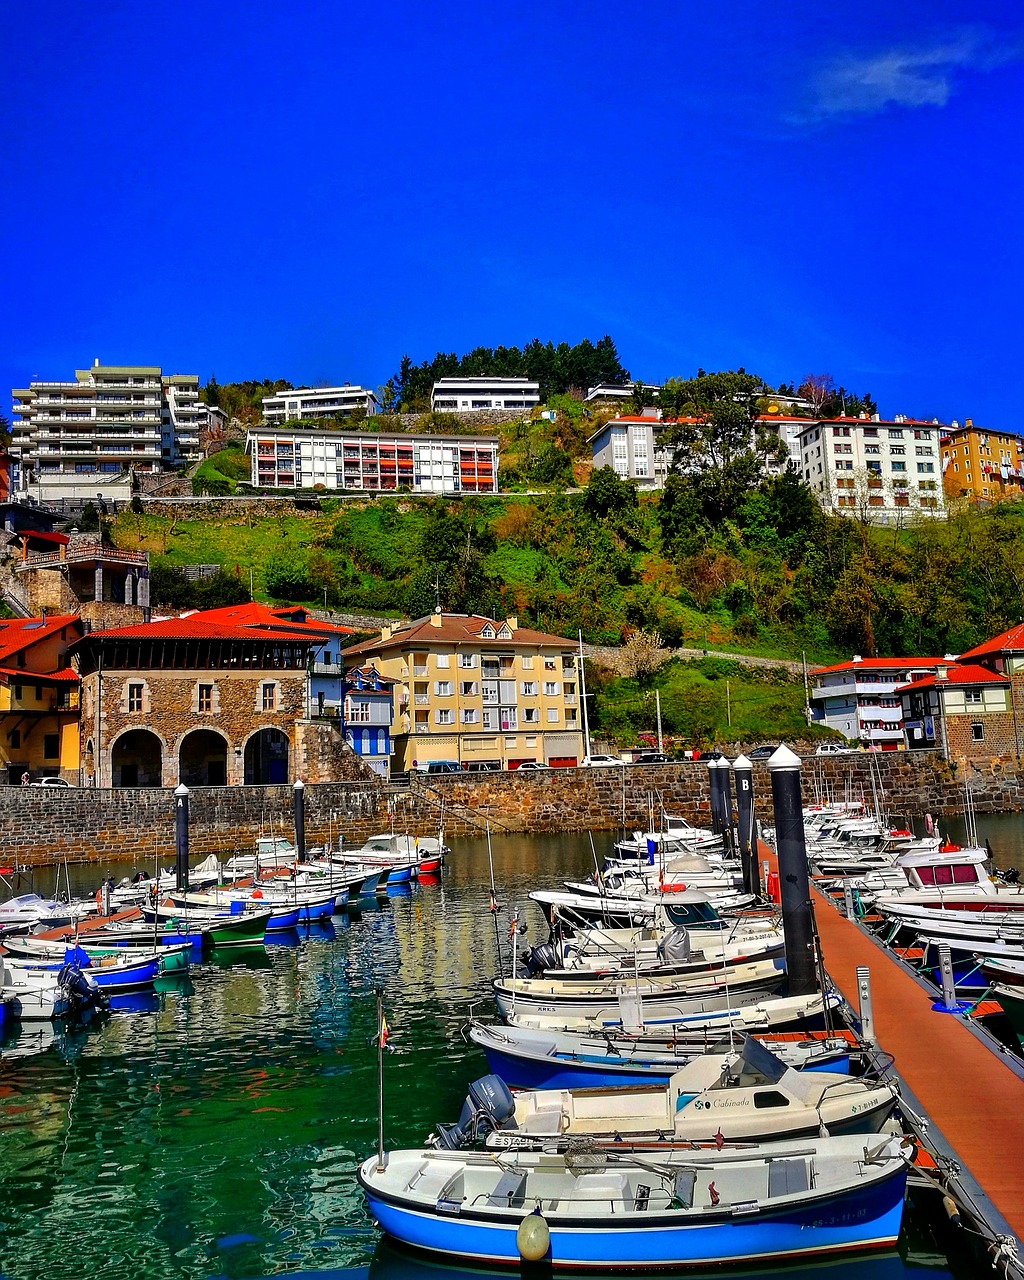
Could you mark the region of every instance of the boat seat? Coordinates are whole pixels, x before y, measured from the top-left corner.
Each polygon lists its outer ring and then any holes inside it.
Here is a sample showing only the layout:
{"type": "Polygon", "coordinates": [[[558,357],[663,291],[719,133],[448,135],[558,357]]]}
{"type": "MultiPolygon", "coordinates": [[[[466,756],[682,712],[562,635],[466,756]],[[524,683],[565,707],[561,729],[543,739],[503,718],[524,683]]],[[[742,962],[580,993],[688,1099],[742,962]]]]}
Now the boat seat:
{"type": "Polygon", "coordinates": [[[770,1159],[769,1164],[768,1195],[770,1199],[779,1196],[803,1192],[809,1190],[807,1162],[803,1159],[770,1159]]]}
{"type": "Polygon", "coordinates": [[[579,1207],[582,1212],[600,1214],[620,1212],[634,1208],[634,1198],[630,1190],[626,1175],[619,1173],[596,1172],[583,1174],[577,1178],[574,1196],[574,1207],[579,1207]]]}
{"type": "Polygon", "coordinates": [[[518,1126],[519,1130],[525,1134],[554,1135],[560,1134],[564,1127],[564,1112],[560,1106],[552,1107],[538,1107],[522,1118],[518,1126]]]}
{"type": "Polygon", "coordinates": [[[523,1206],[525,1202],[525,1187],[527,1179],[526,1174],[510,1170],[504,1173],[487,1198],[487,1205],[504,1208],[518,1208],[523,1206]]]}

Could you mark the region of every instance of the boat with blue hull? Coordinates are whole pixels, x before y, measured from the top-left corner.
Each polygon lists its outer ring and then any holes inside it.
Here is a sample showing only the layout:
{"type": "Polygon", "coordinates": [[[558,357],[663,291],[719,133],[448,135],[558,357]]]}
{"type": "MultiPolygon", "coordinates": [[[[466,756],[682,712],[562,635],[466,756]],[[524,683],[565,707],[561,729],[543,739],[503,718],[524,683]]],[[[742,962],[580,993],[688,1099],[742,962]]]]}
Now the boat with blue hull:
{"type": "Polygon", "coordinates": [[[357,1175],[373,1217],[391,1238],[418,1249],[477,1262],[521,1266],[524,1234],[548,1245],[546,1259],[553,1269],[648,1270],[779,1260],[894,1245],[900,1230],[910,1154],[895,1136],[875,1143],[856,1135],[746,1147],[661,1153],[654,1159],[605,1151],[558,1155],[544,1152],[440,1152],[428,1148],[386,1153],[382,1167],[376,1155],[363,1162],[357,1175]],[[532,1214],[543,1221],[522,1227],[532,1214]]]}
{"type": "Polygon", "coordinates": [[[36,958],[32,959],[17,959],[9,956],[6,962],[11,971],[59,972],[66,963],[74,963],[89,975],[99,989],[106,994],[151,989],[161,971],[161,956],[157,954],[134,956],[124,952],[119,955],[95,956],[81,948],[67,948],[64,957],[57,959],[36,958]]]}
{"type": "MultiPolygon", "coordinates": [[[[667,1084],[673,1072],[693,1059],[700,1049],[678,1045],[674,1049],[666,1038],[663,1048],[643,1048],[629,1035],[544,1032],[523,1027],[471,1025],[468,1038],[484,1051],[490,1070],[515,1088],[579,1088],[667,1084]]],[[[844,1039],[806,1037],[794,1041],[761,1037],[782,1059],[802,1070],[849,1073],[851,1045],[844,1039]]],[[[736,1051],[745,1037],[739,1032],[732,1047],[727,1040],[713,1050],[724,1054],[736,1051]]]]}

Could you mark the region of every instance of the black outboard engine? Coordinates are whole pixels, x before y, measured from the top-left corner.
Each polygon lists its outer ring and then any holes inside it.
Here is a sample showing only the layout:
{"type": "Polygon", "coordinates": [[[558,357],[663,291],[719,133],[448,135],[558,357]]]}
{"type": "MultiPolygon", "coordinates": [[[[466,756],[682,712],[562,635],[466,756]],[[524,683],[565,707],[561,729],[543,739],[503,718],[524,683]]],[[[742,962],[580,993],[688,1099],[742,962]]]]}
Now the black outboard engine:
{"type": "Polygon", "coordinates": [[[95,1009],[105,1010],[110,1004],[93,977],[73,963],[69,962],[64,964],[58,973],[58,985],[65,994],[69,1005],[69,1013],[78,1019],[85,1012],[95,1009]]]}
{"type": "Polygon", "coordinates": [[[449,1150],[456,1150],[470,1145],[489,1132],[503,1128],[516,1128],[513,1120],[515,1109],[514,1098],[504,1081],[496,1074],[490,1074],[472,1082],[457,1125],[438,1125],[435,1142],[438,1147],[449,1150]]]}
{"type": "Polygon", "coordinates": [[[559,967],[558,957],[555,949],[550,943],[544,943],[533,947],[529,953],[527,963],[528,972],[531,977],[542,973],[547,970],[559,967]]]}

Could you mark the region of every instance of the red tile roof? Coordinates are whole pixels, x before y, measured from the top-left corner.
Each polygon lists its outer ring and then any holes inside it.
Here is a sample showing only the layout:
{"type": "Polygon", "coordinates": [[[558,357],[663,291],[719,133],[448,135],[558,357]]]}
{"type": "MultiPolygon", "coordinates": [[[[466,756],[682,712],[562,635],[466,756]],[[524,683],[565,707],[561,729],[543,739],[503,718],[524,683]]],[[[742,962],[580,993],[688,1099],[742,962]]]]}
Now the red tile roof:
{"type": "Polygon", "coordinates": [[[506,647],[575,647],[576,641],[523,627],[514,627],[511,639],[485,638],[480,634],[488,624],[497,632],[504,624],[505,620],[495,620],[480,615],[440,614],[440,625],[435,625],[431,615],[409,622],[396,624],[390,639],[378,637],[353,646],[345,651],[345,657],[409,648],[418,645],[460,645],[506,647]]]}
{"type": "Polygon", "coordinates": [[[39,683],[66,682],[79,683],[79,674],[72,667],[66,667],[54,672],[45,673],[21,668],[13,668],[0,666],[0,676],[7,676],[24,683],[39,683]]]}
{"type": "Polygon", "coordinates": [[[268,606],[259,602],[251,601],[235,605],[200,611],[189,616],[240,626],[278,629],[286,627],[313,631],[323,635],[355,635],[354,629],[345,626],[314,618],[302,606],[268,606]]]}
{"type": "Polygon", "coordinates": [[[943,663],[943,657],[914,657],[910,658],[863,658],[825,667],[812,669],[810,674],[815,675],[843,671],[861,672],[862,671],[899,669],[903,668],[934,667],[943,663]]]}
{"type": "Polygon", "coordinates": [[[993,638],[959,655],[962,658],[970,658],[1009,652],[1024,652],[1024,622],[1017,624],[993,638]]]}
{"type": "Polygon", "coordinates": [[[275,635],[265,632],[258,628],[237,626],[205,620],[201,614],[194,614],[186,617],[166,619],[92,632],[75,644],[76,649],[89,639],[127,638],[183,639],[266,640],[279,639],[304,641],[311,644],[322,638],[312,634],[301,634],[297,627],[275,635]]]}
{"type": "Polygon", "coordinates": [[[51,636],[72,624],[79,624],[78,614],[48,616],[45,621],[41,618],[23,618],[0,620],[0,665],[15,654],[51,636]]]}
{"type": "Polygon", "coordinates": [[[909,690],[949,685],[956,686],[979,684],[1008,685],[1010,680],[993,672],[989,669],[975,664],[965,664],[956,663],[948,665],[946,678],[940,682],[935,674],[931,674],[918,680],[912,681],[898,687],[896,691],[901,692],[909,690]]]}

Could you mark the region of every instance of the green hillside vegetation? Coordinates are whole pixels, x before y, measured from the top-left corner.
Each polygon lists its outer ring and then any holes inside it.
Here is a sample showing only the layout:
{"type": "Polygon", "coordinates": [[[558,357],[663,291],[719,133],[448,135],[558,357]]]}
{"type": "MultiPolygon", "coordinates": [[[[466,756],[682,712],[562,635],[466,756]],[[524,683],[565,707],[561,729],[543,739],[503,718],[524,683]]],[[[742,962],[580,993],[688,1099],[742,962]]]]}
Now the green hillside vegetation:
{"type": "Polygon", "coordinates": [[[225,496],[235,493],[239,483],[249,484],[251,476],[251,460],[241,445],[233,445],[214,453],[201,464],[193,478],[193,493],[225,496]]]}

